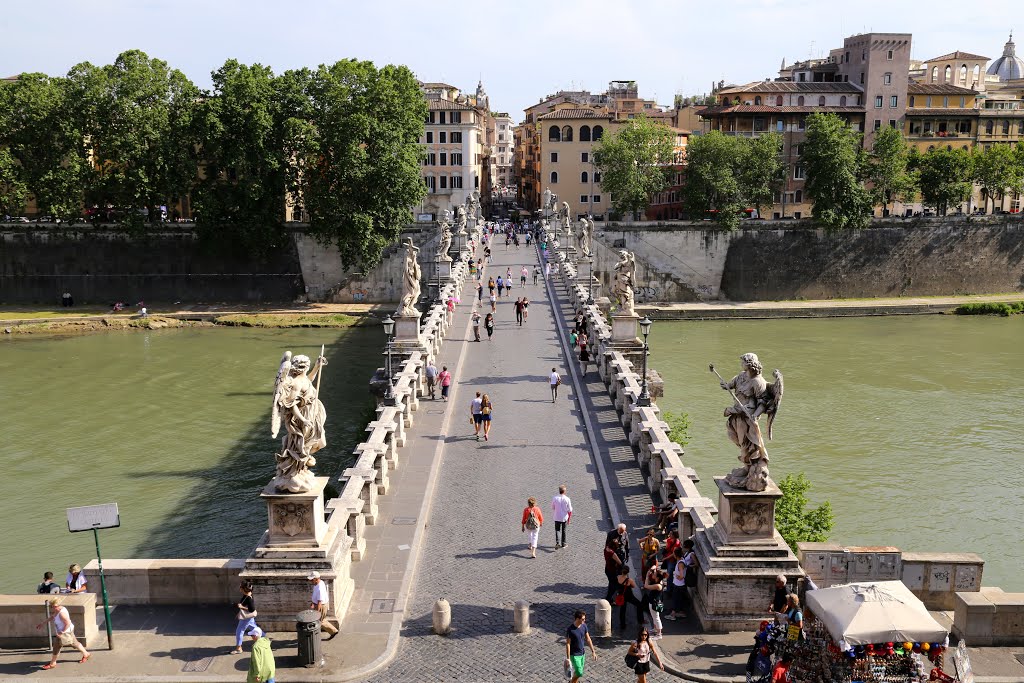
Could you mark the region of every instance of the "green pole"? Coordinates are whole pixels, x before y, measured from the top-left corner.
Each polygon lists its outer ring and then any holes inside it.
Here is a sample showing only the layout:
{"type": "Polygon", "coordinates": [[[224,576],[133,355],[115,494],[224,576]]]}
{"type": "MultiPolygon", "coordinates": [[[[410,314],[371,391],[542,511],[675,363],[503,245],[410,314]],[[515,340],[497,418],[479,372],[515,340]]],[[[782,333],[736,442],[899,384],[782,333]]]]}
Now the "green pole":
{"type": "Polygon", "coordinates": [[[98,529],[93,529],[100,575],[106,629],[108,640],[108,650],[114,650],[114,642],[112,632],[112,627],[108,597],[102,565],[102,558],[100,552],[100,547],[98,533],[98,529]]]}

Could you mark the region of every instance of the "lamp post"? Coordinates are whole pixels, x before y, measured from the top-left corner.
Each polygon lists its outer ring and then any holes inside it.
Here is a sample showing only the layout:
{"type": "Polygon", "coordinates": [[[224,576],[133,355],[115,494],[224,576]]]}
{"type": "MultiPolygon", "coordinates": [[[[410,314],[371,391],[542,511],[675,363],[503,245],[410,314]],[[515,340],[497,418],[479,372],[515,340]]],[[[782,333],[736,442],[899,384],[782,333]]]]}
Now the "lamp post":
{"type": "Polygon", "coordinates": [[[386,371],[388,383],[383,403],[387,406],[395,406],[393,379],[392,372],[392,342],[395,326],[395,322],[389,314],[383,321],[384,330],[387,338],[386,353],[386,371]]]}
{"type": "Polygon", "coordinates": [[[588,296],[587,305],[593,305],[594,301],[593,290],[594,286],[593,269],[593,264],[594,256],[592,255],[587,259],[588,265],[588,296]]]}
{"type": "Polygon", "coordinates": [[[435,254],[435,262],[436,292],[436,302],[441,302],[441,293],[442,289],[441,284],[440,265],[441,261],[441,254],[439,250],[435,254]]]}
{"type": "Polygon", "coordinates": [[[642,381],[641,392],[637,400],[637,407],[649,407],[651,404],[651,399],[648,391],[647,372],[647,358],[649,350],[648,341],[648,337],[653,322],[646,316],[638,322],[639,324],[643,338],[643,346],[642,381]]]}

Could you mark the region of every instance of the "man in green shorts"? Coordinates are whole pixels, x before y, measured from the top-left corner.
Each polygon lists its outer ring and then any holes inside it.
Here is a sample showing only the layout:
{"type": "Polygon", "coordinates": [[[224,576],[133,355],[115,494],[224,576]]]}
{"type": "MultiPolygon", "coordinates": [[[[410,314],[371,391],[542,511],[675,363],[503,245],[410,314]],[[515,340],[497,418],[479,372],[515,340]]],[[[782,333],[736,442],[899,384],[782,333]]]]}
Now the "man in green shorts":
{"type": "Polygon", "coordinates": [[[584,675],[585,655],[585,644],[589,646],[594,659],[599,659],[585,623],[587,615],[581,610],[575,610],[574,615],[574,623],[566,629],[566,660],[572,671],[571,683],[576,683],[584,675]]]}

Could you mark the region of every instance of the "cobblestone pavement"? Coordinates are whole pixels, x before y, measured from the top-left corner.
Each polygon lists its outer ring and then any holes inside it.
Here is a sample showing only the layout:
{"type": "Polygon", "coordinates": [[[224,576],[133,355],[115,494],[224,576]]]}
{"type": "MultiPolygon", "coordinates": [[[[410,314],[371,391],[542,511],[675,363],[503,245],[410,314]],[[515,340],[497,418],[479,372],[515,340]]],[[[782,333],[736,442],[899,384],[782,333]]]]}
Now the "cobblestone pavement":
{"type": "MultiPolygon", "coordinates": [[[[514,291],[498,301],[494,339],[471,345],[450,409],[457,411],[445,449],[413,593],[397,658],[371,680],[432,681],[546,681],[560,679],[565,646],[562,636],[575,608],[585,609],[592,620],[595,601],[603,597],[606,586],[601,549],[609,525],[575,394],[555,332],[552,308],[543,283],[514,291]],[[549,502],[564,482],[575,507],[566,548],[555,549],[549,502]],[[469,403],[476,389],[488,393],[495,407],[491,441],[475,441],[469,419],[469,403]],[[545,516],[536,560],[530,558],[520,521],[528,496],[535,496],[545,516]],[[446,638],[431,633],[433,603],[440,597],[451,602],[453,632],[446,638]],[[531,603],[531,634],[513,633],[513,603],[524,599],[531,603]],[[552,404],[546,378],[553,366],[567,379],[552,404]],[[531,299],[526,325],[516,325],[513,304],[524,293],[531,299]]],[[[598,641],[599,661],[588,658],[588,679],[600,681],[630,677],[623,664],[624,643],[617,638],[598,641]]],[[[511,267],[518,285],[518,268],[535,264],[533,249],[505,250],[498,247],[486,274],[496,276],[511,267]]]]}

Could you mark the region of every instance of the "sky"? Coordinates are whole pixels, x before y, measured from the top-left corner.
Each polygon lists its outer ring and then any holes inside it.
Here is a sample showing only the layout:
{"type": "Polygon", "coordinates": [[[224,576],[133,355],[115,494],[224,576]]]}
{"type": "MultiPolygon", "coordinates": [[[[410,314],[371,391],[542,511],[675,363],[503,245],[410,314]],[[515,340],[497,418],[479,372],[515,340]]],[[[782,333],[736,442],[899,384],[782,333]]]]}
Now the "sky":
{"type": "Polygon", "coordinates": [[[230,58],[269,65],[277,72],[350,58],[408,65],[422,81],[444,81],[471,93],[481,78],[493,110],[509,112],[516,122],[523,119],[523,108],[560,89],[585,89],[602,93],[611,80],[637,80],[641,96],[670,106],[675,94],[704,94],[719,80],[737,84],[776,77],[780,62],[824,56],[847,35],[872,31],[913,33],[912,58],[924,60],[957,50],[998,58],[1013,27],[1009,0],[933,1],[925,4],[896,0],[835,3],[822,0],[730,0],[722,3],[661,0],[474,0],[413,1],[283,0],[36,0],[5,3],[4,47],[0,54],[0,77],[31,71],[63,76],[76,63],[108,64],[123,50],[139,49],[178,68],[202,89],[210,86],[210,73],[230,58]]]}

